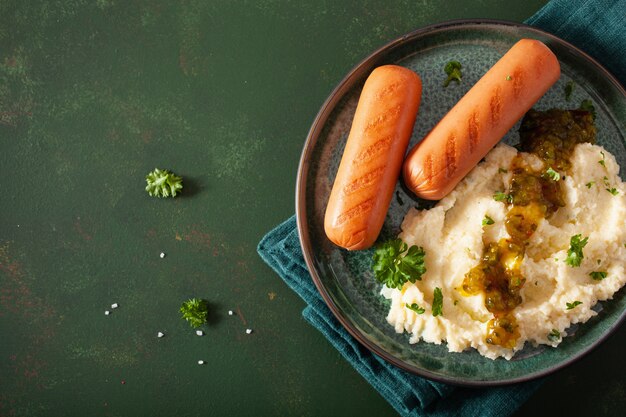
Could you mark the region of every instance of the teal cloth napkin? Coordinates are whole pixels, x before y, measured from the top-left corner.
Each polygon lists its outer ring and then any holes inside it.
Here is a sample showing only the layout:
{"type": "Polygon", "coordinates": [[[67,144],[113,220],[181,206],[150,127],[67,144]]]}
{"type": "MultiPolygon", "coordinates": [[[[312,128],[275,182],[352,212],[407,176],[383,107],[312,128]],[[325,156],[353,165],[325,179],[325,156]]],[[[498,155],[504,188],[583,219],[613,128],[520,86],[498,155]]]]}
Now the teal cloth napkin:
{"type": "Polygon", "coordinates": [[[591,56],[611,72],[620,82],[622,86],[626,86],[626,0],[553,0],[524,22],[554,34],[578,47],[591,56]]]}
{"type": "MultiPolygon", "coordinates": [[[[289,287],[301,296],[307,305],[302,314],[306,321],[318,329],[357,371],[380,393],[401,416],[422,417],[475,416],[492,417],[504,417],[513,413],[541,384],[541,380],[501,387],[475,389],[453,386],[428,380],[401,370],[385,361],[365,348],[348,333],[329,310],[312,282],[302,254],[294,215],[267,234],[260,242],[257,249],[263,260],[276,271],[289,287]]],[[[599,61],[624,84],[626,80],[626,57],[623,53],[626,48],[626,0],[552,0],[526,22],[552,33],[579,47],[599,61]]]]}

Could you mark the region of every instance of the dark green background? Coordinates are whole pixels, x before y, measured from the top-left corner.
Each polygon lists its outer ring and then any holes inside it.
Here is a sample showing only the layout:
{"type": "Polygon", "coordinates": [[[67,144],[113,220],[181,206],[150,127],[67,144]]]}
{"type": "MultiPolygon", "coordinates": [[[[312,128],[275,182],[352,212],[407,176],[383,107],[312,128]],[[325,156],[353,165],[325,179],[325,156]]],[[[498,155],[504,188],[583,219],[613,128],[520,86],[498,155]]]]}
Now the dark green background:
{"type": "MultiPolygon", "coordinates": [[[[304,303],[259,259],[255,249],[263,234],[294,213],[294,189],[298,161],[308,129],[325,98],[349,70],[376,48],[415,28],[453,18],[485,17],[524,21],[546,1],[403,1],[399,2],[299,1],[114,0],[0,1],[0,416],[196,416],[219,415],[347,416],[394,416],[393,410],[300,315],[304,303]],[[145,174],[155,167],[171,169],[185,178],[184,193],[174,200],[154,200],[143,191],[145,174]],[[176,312],[183,300],[197,295],[211,302],[211,318],[204,337],[197,337],[176,312]],[[109,317],[103,314],[114,301],[121,305],[109,317]]],[[[626,327],[622,326],[610,339],[581,361],[553,375],[517,415],[616,416],[626,408],[625,360],[626,327]]]]}

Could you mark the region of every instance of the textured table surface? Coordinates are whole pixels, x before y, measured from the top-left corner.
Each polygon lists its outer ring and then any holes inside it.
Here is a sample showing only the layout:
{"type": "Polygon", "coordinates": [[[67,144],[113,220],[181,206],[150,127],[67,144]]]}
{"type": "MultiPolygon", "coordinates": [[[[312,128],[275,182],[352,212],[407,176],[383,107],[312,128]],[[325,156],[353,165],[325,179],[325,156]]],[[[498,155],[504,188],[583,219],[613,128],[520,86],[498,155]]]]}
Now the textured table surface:
{"type": "MultiPolygon", "coordinates": [[[[306,134],[320,106],[345,73],[376,48],[411,30],[448,19],[478,17],[523,21],[546,2],[537,0],[523,2],[409,1],[380,2],[318,1],[131,1],[113,0],[0,1],[0,416],[206,416],[210,415],[353,416],[394,416],[394,410],[341,357],[323,337],[301,319],[302,302],[256,255],[256,244],[267,231],[293,213],[296,170],[306,134]],[[183,195],[173,200],[154,200],[143,191],[145,174],[156,167],[171,169],[185,178],[183,195]],[[204,336],[198,337],[177,313],[182,301],[193,296],[208,299],[212,313],[204,336]]],[[[623,355],[626,330],[624,326],[587,357],[548,378],[546,383],[516,415],[610,416],[626,409],[626,362],[623,355]]]]}

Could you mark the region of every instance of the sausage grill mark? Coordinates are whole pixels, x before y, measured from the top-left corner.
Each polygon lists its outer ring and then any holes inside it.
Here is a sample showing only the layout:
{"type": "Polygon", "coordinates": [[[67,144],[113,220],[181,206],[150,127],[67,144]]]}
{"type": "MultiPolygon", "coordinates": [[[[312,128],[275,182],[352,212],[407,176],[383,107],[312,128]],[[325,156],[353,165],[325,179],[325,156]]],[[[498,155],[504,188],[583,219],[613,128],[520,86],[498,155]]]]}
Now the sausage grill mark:
{"type": "Polygon", "coordinates": [[[490,100],[490,113],[491,123],[492,127],[496,127],[498,125],[501,115],[501,109],[502,105],[501,96],[501,87],[497,86],[494,90],[492,96],[490,100]]]}
{"type": "Polygon", "coordinates": [[[425,177],[427,183],[431,182],[432,181],[434,172],[433,171],[433,162],[432,155],[428,154],[425,160],[424,165],[424,179],[425,177]]]}
{"type": "Polygon", "coordinates": [[[457,165],[456,150],[456,136],[454,131],[448,137],[445,148],[446,172],[446,177],[449,178],[456,172],[457,165]]]}
{"type": "Polygon", "coordinates": [[[400,114],[401,109],[401,105],[398,105],[391,108],[390,109],[374,118],[370,123],[368,123],[364,130],[365,133],[367,133],[373,129],[375,129],[379,126],[387,124],[389,119],[393,118],[400,114]]]}
{"type": "Polygon", "coordinates": [[[348,221],[356,217],[362,216],[363,214],[371,211],[373,207],[374,203],[374,198],[370,198],[360,203],[354,207],[346,211],[340,215],[337,219],[336,226],[339,226],[348,221]]]}
{"type": "Polygon", "coordinates": [[[468,120],[469,147],[469,153],[473,153],[475,149],[478,144],[478,134],[479,136],[478,127],[478,116],[476,111],[474,111],[468,120]]]}
{"type": "Polygon", "coordinates": [[[386,164],[371,171],[349,183],[343,188],[344,195],[349,195],[356,192],[368,187],[376,183],[378,179],[383,175],[386,167],[386,164]]]}
{"type": "Polygon", "coordinates": [[[397,90],[400,85],[400,83],[399,82],[395,82],[377,92],[376,97],[376,99],[382,100],[387,96],[391,95],[397,90]]]}
{"type": "Polygon", "coordinates": [[[356,156],[353,160],[353,164],[359,164],[373,158],[378,155],[386,153],[390,146],[392,141],[392,136],[387,136],[377,141],[371,145],[367,147],[356,156]]]}
{"type": "Polygon", "coordinates": [[[514,96],[516,99],[519,98],[523,88],[523,77],[525,76],[524,72],[520,67],[516,68],[513,74],[513,82],[514,96]]]}

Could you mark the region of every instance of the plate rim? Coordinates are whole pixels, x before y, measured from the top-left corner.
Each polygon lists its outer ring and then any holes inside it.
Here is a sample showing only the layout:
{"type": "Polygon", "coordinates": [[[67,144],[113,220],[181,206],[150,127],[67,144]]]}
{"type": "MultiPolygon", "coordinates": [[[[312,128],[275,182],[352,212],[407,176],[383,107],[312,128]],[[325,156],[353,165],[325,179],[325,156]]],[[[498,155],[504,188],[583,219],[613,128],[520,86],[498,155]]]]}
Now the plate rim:
{"type": "Polygon", "coordinates": [[[366,67],[386,52],[411,41],[415,38],[437,30],[482,24],[503,26],[509,28],[522,28],[559,42],[578,53],[601,72],[604,77],[626,98],[626,91],[617,78],[591,56],[567,41],[545,30],[523,23],[499,19],[489,19],[474,18],[449,20],[428,25],[407,33],[384,44],[359,62],[349,71],[329,94],[315,117],[306,137],[298,167],[295,192],[295,206],[298,235],[304,259],[313,282],[325,303],[344,329],[364,347],[390,363],[407,372],[436,381],[459,386],[477,387],[500,386],[533,380],[553,373],[581,359],[610,337],[626,319],[626,308],[617,320],[596,340],[575,355],[550,367],[522,376],[497,380],[482,380],[445,377],[420,368],[409,365],[393,356],[376,344],[371,342],[357,329],[349,321],[335,303],[322,283],[313,262],[311,242],[308,229],[308,221],[306,217],[306,183],[311,154],[325,121],[337,102],[342,98],[348,85],[354,77],[359,77],[366,67]]]}

